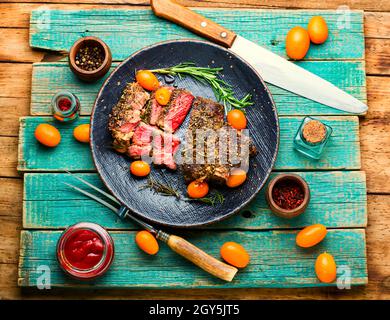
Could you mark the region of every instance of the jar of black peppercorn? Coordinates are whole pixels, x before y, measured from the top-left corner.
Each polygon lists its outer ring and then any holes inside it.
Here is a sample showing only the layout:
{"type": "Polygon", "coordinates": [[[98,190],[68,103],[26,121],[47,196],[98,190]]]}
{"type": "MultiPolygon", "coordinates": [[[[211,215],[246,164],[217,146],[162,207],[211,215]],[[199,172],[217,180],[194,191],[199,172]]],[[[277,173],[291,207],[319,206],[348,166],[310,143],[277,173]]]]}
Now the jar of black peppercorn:
{"type": "Polygon", "coordinates": [[[88,36],[80,39],[75,42],[69,52],[69,66],[73,73],[83,81],[92,82],[104,76],[110,69],[112,61],[111,51],[105,42],[96,37],[88,36]]]}

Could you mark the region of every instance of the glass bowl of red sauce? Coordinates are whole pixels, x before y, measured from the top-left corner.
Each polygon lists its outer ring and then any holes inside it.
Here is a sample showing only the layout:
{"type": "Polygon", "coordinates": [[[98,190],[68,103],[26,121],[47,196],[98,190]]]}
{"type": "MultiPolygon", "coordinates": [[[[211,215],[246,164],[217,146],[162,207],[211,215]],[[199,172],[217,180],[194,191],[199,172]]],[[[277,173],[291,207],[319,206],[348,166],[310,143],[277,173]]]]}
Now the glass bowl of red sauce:
{"type": "Polygon", "coordinates": [[[104,274],[108,269],[113,261],[114,253],[114,245],[113,240],[107,231],[99,225],[93,223],[83,222],[71,226],[66,229],[58,240],[57,247],[57,259],[62,269],[68,274],[75,278],[82,280],[94,279],[104,274]]]}

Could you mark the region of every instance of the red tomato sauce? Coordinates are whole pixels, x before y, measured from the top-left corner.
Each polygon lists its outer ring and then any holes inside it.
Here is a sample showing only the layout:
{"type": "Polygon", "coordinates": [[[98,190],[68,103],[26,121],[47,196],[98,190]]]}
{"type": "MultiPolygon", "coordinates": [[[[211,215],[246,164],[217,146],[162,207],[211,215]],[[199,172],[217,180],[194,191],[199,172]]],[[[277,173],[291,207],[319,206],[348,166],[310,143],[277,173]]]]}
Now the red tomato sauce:
{"type": "Polygon", "coordinates": [[[63,98],[58,101],[58,106],[61,111],[67,111],[71,108],[72,104],[72,103],[69,99],[65,98],[63,98]]]}
{"type": "Polygon", "coordinates": [[[64,254],[69,263],[75,267],[79,269],[86,270],[90,269],[97,265],[102,259],[104,251],[104,246],[103,242],[101,238],[98,234],[91,230],[83,229],[74,231],[72,235],[66,242],[64,248],[64,254]]]}

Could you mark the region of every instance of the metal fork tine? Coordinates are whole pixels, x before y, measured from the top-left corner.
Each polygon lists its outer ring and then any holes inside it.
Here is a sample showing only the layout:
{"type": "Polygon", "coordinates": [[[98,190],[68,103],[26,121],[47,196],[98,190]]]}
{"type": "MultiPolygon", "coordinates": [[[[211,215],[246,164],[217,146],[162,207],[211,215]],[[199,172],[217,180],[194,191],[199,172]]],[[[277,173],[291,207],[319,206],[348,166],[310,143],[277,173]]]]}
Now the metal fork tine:
{"type": "Polygon", "coordinates": [[[65,171],[69,174],[76,179],[92,188],[98,192],[104,195],[108,198],[113,201],[119,205],[121,205],[119,201],[114,197],[106,192],[98,188],[80,177],[77,176],[68,171],[65,171]]]}
{"type": "Polygon", "coordinates": [[[90,193],[77,187],[67,183],[63,182],[66,185],[73,189],[74,189],[79,192],[100,203],[110,209],[117,213],[118,209],[113,206],[105,201],[90,193]]]}

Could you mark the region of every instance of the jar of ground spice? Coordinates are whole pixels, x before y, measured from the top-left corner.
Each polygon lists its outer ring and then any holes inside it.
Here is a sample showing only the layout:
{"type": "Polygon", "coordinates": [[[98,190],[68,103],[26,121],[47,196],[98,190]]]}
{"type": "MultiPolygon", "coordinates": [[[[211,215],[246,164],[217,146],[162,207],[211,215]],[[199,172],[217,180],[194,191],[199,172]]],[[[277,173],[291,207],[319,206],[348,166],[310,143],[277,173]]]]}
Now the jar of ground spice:
{"type": "Polygon", "coordinates": [[[300,126],[294,139],[294,148],[301,153],[305,155],[314,159],[319,159],[323,153],[324,149],[327,144],[332,133],[332,128],[324,123],[316,119],[309,117],[305,117],[302,122],[300,126]]]}
{"type": "Polygon", "coordinates": [[[280,174],[272,178],[267,187],[266,194],[266,199],[272,212],[281,217],[286,218],[293,218],[303,213],[306,209],[310,200],[310,190],[308,184],[301,176],[294,174],[280,174]]]}
{"type": "Polygon", "coordinates": [[[56,93],[53,97],[51,103],[53,117],[62,122],[67,122],[72,121],[78,118],[80,111],[80,102],[76,95],[68,91],[63,90],[56,93]]]}
{"type": "Polygon", "coordinates": [[[89,36],[80,39],[75,42],[72,47],[69,54],[69,64],[72,71],[82,80],[90,82],[94,81],[102,77],[107,73],[111,66],[112,60],[111,52],[108,46],[100,39],[96,37],[89,36]]]}

